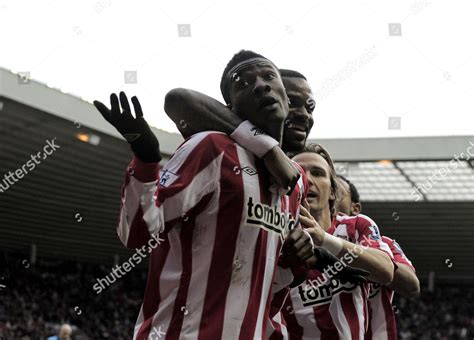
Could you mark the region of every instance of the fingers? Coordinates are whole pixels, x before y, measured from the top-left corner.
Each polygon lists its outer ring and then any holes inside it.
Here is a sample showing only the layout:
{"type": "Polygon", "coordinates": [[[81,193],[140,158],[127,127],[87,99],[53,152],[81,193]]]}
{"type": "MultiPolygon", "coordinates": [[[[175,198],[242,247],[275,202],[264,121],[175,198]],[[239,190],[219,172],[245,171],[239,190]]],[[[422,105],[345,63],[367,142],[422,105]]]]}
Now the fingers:
{"type": "Polygon", "coordinates": [[[305,217],[307,216],[300,215],[299,220],[301,225],[307,228],[315,228],[316,226],[313,219],[311,218],[305,217]]]}
{"type": "Polygon", "coordinates": [[[117,95],[114,93],[113,92],[110,96],[111,108],[112,115],[115,119],[116,118],[121,114],[119,102],[117,95]]]}
{"type": "Polygon", "coordinates": [[[112,123],[112,118],[110,110],[101,102],[99,101],[94,101],[93,103],[94,105],[104,118],[104,119],[110,123],[112,123]]]}
{"type": "Polygon", "coordinates": [[[134,107],[135,112],[135,116],[138,120],[138,118],[143,118],[143,114],[140,103],[138,100],[139,99],[135,96],[134,95],[131,99],[132,103],[134,107]]]}
{"type": "Polygon", "coordinates": [[[310,211],[310,207],[308,201],[305,199],[304,198],[303,204],[302,206],[308,211],[310,211]]]}
{"type": "Polygon", "coordinates": [[[308,218],[311,218],[312,216],[309,211],[309,210],[304,207],[305,206],[300,206],[300,216],[302,215],[308,218]]]}
{"type": "Polygon", "coordinates": [[[126,95],[122,90],[119,95],[120,97],[120,102],[124,113],[131,113],[131,111],[127,96],[126,95]]]}

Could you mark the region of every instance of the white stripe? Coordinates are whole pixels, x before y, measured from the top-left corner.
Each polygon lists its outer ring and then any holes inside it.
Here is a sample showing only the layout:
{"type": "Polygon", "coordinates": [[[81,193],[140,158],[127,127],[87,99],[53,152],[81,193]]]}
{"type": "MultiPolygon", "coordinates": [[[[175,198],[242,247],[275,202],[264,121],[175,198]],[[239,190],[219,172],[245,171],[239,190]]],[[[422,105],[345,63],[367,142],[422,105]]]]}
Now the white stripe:
{"type": "Polygon", "coordinates": [[[382,298],[382,289],[380,289],[378,294],[375,295],[370,301],[370,307],[372,312],[371,315],[370,323],[369,327],[371,327],[372,333],[372,340],[386,340],[388,337],[386,318],[385,311],[383,307],[382,298]]]}
{"type": "Polygon", "coordinates": [[[180,338],[192,340],[198,338],[203,309],[205,302],[206,293],[208,286],[208,277],[212,259],[213,248],[220,245],[215,245],[215,237],[217,229],[217,214],[209,214],[209,211],[216,211],[219,207],[219,189],[217,189],[215,194],[207,207],[206,212],[197,216],[193,232],[192,251],[192,275],[190,281],[187,297],[186,309],[187,313],[184,317],[180,338]]]}
{"type": "MultiPolygon", "coordinates": [[[[236,207],[236,215],[229,218],[240,219],[240,230],[236,242],[236,246],[233,261],[233,270],[230,285],[227,294],[224,316],[222,339],[238,339],[241,329],[242,324],[248,305],[251,285],[255,248],[256,243],[260,229],[245,225],[246,210],[247,197],[252,197],[254,201],[260,202],[260,185],[258,180],[258,176],[250,176],[241,171],[239,175],[244,177],[243,183],[244,205],[241,207],[236,207]]],[[[254,156],[236,144],[236,148],[240,167],[249,166],[255,167],[254,156]]],[[[222,193],[228,195],[233,193],[222,193]]]]}
{"type": "MultiPolygon", "coordinates": [[[[165,199],[165,200],[160,208],[164,208],[164,222],[183,217],[185,218],[185,213],[194,207],[203,197],[216,189],[220,180],[221,171],[220,170],[223,157],[223,153],[215,158],[210,164],[200,171],[186,187],[176,194],[165,199]]],[[[144,219],[156,220],[158,217],[157,209],[153,209],[151,214],[144,216],[144,219]]]]}
{"type": "Polygon", "coordinates": [[[154,314],[152,325],[152,330],[154,327],[157,331],[161,327],[162,332],[166,333],[170,323],[180,283],[183,268],[182,267],[182,245],[180,239],[181,225],[175,225],[167,235],[170,243],[169,251],[159,278],[160,290],[159,289],[160,299],[159,310],[154,314]]]}
{"type": "Polygon", "coordinates": [[[353,302],[355,307],[359,325],[359,339],[363,339],[365,334],[366,329],[366,321],[367,315],[365,315],[364,310],[364,305],[366,302],[362,297],[362,291],[360,286],[359,285],[352,293],[353,302]]]}
{"type": "MultiPolygon", "coordinates": [[[[145,200],[153,201],[153,197],[156,191],[156,180],[152,182],[143,183],[131,176],[128,184],[124,189],[124,195],[122,198],[122,208],[120,212],[120,218],[117,230],[118,235],[123,244],[127,246],[131,225],[136,216],[139,206],[140,199],[145,200]]],[[[154,230],[148,225],[147,225],[149,230],[154,230]]]]}
{"type": "Polygon", "coordinates": [[[329,309],[330,314],[339,334],[340,340],[351,340],[351,333],[350,326],[346,319],[343,308],[342,307],[342,303],[340,298],[340,294],[338,294],[332,298],[329,309]]]}

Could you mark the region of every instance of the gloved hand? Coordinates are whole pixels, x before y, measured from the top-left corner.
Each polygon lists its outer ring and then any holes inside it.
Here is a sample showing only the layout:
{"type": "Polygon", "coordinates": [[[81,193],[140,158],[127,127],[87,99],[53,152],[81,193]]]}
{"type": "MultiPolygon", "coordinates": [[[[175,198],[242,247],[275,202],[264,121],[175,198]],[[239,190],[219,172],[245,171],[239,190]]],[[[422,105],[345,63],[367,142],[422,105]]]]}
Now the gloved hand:
{"type": "Polygon", "coordinates": [[[141,160],[146,163],[159,162],[162,158],[159,147],[159,142],[144,118],[140,104],[136,96],[131,98],[134,108],[136,117],[132,117],[130,106],[126,94],[120,91],[120,102],[123,112],[121,112],[118,96],[114,93],[110,94],[111,109],[109,109],[102,103],[98,101],[93,102],[95,106],[105,119],[116,128],[119,133],[126,139],[135,155],[141,160]]]}
{"type": "MultiPolygon", "coordinates": [[[[337,271],[336,275],[332,276],[332,278],[337,279],[343,284],[349,282],[356,284],[364,283],[367,282],[366,276],[370,274],[368,271],[358,268],[349,266],[344,266],[343,270],[337,271]]],[[[322,273],[329,266],[334,267],[334,264],[340,260],[327,250],[321,247],[314,247],[314,253],[316,258],[316,262],[312,265],[312,269],[316,269],[322,273]]]]}

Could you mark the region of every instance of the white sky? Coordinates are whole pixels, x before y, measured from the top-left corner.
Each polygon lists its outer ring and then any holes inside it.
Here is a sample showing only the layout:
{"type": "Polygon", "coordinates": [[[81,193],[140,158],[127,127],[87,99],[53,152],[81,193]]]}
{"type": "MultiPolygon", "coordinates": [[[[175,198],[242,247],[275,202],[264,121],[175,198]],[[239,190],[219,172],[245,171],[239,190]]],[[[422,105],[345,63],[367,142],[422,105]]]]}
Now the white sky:
{"type": "Polygon", "coordinates": [[[220,76],[225,65],[235,52],[243,48],[255,50],[271,59],[280,67],[298,70],[307,76],[316,98],[315,123],[311,138],[371,137],[446,135],[474,135],[474,129],[474,2],[421,0],[411,1],[249,1],[110,1],[34,1],[0,0],[0,65],[15,72],[30,72],[32,78],[91,101],[95,99],[108,102],[109,93],[124,90],[130,95],[138,95],[150,125],[169,131],[178,131],[163,111],[163,98],[167,91],[175,87],[189,87],[222,100],[219,88],[220,76]],[[192,37],[178,37],[178,24],[190,24],[192,37]],[[124,71],[137,71],[137,84],[124,84],[124,71]],[[401,23],[401,36],[389,36],[389,23],[401,23]],[[395,118],[389,130],[389,117],[401,117],[400,130],[395,118]]]}

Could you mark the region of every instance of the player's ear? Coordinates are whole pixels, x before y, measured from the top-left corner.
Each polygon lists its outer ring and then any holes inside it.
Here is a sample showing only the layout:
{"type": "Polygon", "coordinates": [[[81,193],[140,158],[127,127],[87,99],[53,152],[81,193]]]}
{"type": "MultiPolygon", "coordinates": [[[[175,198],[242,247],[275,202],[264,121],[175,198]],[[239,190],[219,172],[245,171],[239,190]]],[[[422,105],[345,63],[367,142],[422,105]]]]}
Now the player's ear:
{"type": "Polygon", "coordinates": [[[362,209],[362,204],[360,203],[352,203],[351,206],[351,215],[354,216],[360,214],[360,213],[362,209]]]}

